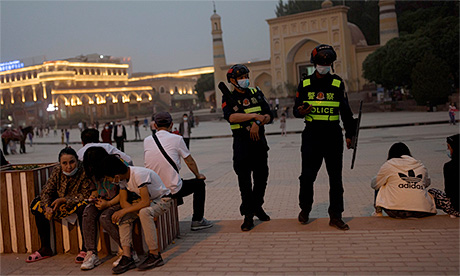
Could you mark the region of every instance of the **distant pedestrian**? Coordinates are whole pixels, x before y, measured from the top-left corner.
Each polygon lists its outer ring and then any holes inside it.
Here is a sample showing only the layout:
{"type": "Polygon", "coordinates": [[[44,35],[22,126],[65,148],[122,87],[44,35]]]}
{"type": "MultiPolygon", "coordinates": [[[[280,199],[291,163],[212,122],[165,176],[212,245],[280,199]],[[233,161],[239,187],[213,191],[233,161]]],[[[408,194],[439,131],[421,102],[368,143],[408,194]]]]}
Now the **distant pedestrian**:
{"type": "Polygon", "coordinates": [[[146,131],[147,131],[148,121],[149,120],[145,117],[143,124],[145,125],[143,125],[145,130],[146,131]]]}
{"type": "Polygon", "coordinates": [[[125,126],[123,124],[122,126],[121,120],[117,120],[117,124],[114,126],[113,131],[113,137],[116,143],[116,147],[120,150],[124,152],[124,141],[127,139],[125,126]]]}
{"type": "Polygon", "coordinates": [[[77,124],[80,131],[81,133],[83,130],[83,122],[81,121],[77,124]]]}
{"type": "Polygon", "coordinates": [[[450,103],[449,108],[448,115],[449,113],[450,123],[452,125],[456,125],[455,114],[456,110],[457,112],[458,110],[456,106],[456,103],[452,103],[454,102],[450,103]]]}
{"type": "Polygon", "coordinates": [[[281,134],[282,136],[286,136],[286,114],[284,113],[281,114],[280,122],[281,134]]]}
{"type": "Polygon", "coordinates": [[[191,129],[191,123],[189,122],[187,114],[184,113],[183,116],[182,121],[179,126],[179,133],[183,138],[186,145],[189,150],[190,148],[189,143],[190,145],[191,129]]]}
{"type": "Polygon", "coordinates": [[[135,140],[141,139],[140,130],[139,132],[139,127],[140,121],[139,121],[137,116],[135,116],[134,126],[135,130],[135,140]]]}
{"type": "Polygon", "coordinates": [[[65,129],[66,143],[68,146],[69,142],[70,134],[69,130],[65,129]]]}
{"type": "Polygon", "coordinates": [[[61,144],[64,144],[65,142],[65,133],[64,129],[61,129],[61,144]]]}
{"type": "Polygon", "coordinates": [[[30,143],[31,148],[33,145],[33,132],[29,132],[28,135],[28,136],[30,143]]]}
{"type": "Polygon", "coordinates": [[[101,133],[101,138],[103,143],[107,143],[111,145],[112,145],[112,138],[111,140],[112,134],[112,130],[110,128],[108,123],[106,123],[101,133]]]}

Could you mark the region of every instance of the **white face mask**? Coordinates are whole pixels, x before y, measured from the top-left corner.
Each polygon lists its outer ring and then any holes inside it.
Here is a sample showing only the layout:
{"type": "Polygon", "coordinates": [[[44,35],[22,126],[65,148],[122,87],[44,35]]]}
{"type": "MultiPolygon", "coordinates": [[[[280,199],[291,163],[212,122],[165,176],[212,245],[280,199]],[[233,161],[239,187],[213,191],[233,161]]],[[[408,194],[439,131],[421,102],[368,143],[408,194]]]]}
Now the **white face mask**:
{"type": "Polygon", "coordinates": [[[250,79],[242,79],[238,80],[238,85],[243,88],[248,88],[250,83],[249,80],[250,79]]]}
{"type": "Polygon", "coordinates": [[[110,128],[107,126],[104,128],[107,130],[110,128]]]}
{"type": "Polygon", "coordinates": [[[330,72],[331,66],[327,66],[317,65],[316,68],[316,72],[317,70],[319,74],[324,75],[330,72]]]}
{"type": "Polygon", "coordinates": [[[183,117],[183,121],[187,121],[189,119],[187,117],[183,117]]]}
{"type": "Polygon", "coordinates": [[[74,170],[69,173],[68,172],[62,171],[64,175],[68,176],[72,176],[75,175],[78,170],[78,165],[74,170]]]}
{"type": "Polygon", "coordinates": [[[449,158],[452,158],[451,153],[452,152],[448,149],[447,148],[446,153],[449,158]]]}

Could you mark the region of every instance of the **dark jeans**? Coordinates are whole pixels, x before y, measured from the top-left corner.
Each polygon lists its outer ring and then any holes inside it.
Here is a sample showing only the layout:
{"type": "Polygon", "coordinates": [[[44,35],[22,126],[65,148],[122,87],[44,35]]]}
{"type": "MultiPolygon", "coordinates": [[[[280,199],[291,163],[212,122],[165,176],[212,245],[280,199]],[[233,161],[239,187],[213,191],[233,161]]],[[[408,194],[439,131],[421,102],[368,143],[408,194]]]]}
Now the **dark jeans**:
{"type": "Polygon", "coordinates": [[[141,139],[140,130],[139,132],[139,127],[138,126],[136,127],[135,125],[135,140],[140,139],[141,139]]]}
{"type": "Polygon", "coordinates": [[[302,144],[301,148],[302,162],[302,172],[299,178],[300,182],[299,205],[303,212],[309,214],[312,208],[314,195],[314,190],[313,185],[324,159],[329,179],[329,200],[330,204],[328,210],[330,218],[341,218],[344,210],[343,195],[344,192],[342,180],[343,150],[343,140],[342,131],[339,125],[330,125],[328,129],[316,126],[311,126],[308,122],[302,134],[302,144]]]}
{"type": "Polygon", "coordinates": [[[116,142],[116,146],[118,150],[119,148],[119,150],[124,152],[124,139],[121,137],[116,137],[115,140],[116,142]]]}
{"type": "Polygon", "coordinates": [[[248,160],[248,159],[238,161],[234,160],[233,165],[236,175],[237,173],[239,187],[242,200],[240,207],[240,213],[244,216],[252,216],[258,209],[262,208],[269,173],[269,169],[267,164],[268,160],[267,154],[265,153],[258,157],[254,156],[255,159],[248,160]],[[252,180],[251,177],[251,172],[252,174],[252,180]]]}
{"type": "Polygon", "coordinates": [[[99,222],[102,227],[119,246],[121,247],[118,225],[112,223],[112,220],[111,220],[113,213],[121,209],[121,206],[118,204],[115,205],[103,210],[99,210],[94,204],[88,204],[83,213],[83,221],[82,234],[84,238],[85,244],[86,249],[93,252],[97,254],[97,241],[98,231],[97,222],[99,219],[99,222]]]}
{"type": "Polygon", "coordinates": [[[183,138],[184,141],[187,147],[187,149],[190,149],[190,145],[189,147],[190,143],[190,138],[183,138]]]}
{"type": "Polygon", "coordinates": [[[204,211],[206,194],[205,184],[204,180],[198,179],[191,179],[185,180],[183,179],[182,187],[177,193],[172,196],[174,198],[180,198],[185,197],[193,193],[193,212],[192,221],[201,221],[204,215],[204,211]]]}
{"type": "MultiPolygon", "coordinates": [[[[40,253],[44,249],[51,250],[50,235],[50,221],[46,218],[44,214],[39,212],[33,212],[39,236],[40,236],[41,248],[40,253]]],[[[86,252],[85,241],[83,233],[83,226],[82,228],[83,223],[82,218],[83,220],[83,212],[86,206],[84,205],[78,208],[75,212],[77,214],[79,223],[82,237],[82,248],[81,250],[86,252]]]]}

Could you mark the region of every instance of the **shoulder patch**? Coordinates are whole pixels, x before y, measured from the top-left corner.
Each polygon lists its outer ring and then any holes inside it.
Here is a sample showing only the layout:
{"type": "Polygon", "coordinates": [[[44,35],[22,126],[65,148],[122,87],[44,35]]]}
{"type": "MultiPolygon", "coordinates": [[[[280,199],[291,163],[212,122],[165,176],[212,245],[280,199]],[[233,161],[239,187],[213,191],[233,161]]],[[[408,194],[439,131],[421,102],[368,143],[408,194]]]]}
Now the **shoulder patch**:
{"type": "Polygon", "coordinates": [[[332,83],[332,86],[338,87],[339,89],[341,82],[341,81],[337,79],[334,79],[332,83]]]}
{"type": "Polygon", "coordinates": [[[311,83],[310,79],[305,79],[303,82],[303,87],[309,86],[311,83]]]}

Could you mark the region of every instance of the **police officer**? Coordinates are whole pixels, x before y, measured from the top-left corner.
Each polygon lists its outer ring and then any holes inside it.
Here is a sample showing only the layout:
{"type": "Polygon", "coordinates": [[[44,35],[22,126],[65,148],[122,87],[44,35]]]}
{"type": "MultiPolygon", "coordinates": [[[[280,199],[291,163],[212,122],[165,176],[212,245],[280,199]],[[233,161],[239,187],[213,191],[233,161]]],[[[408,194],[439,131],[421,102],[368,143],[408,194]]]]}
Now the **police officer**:
{"type": "Polygon", "coordinates": [[[337,56],[332,46],[322,44],[313,49],[310,61],[315,67],[315,71],[300,82],[296,95],[293,111],[294,117],[305,119],[305,127],[302,133],[301,153],[302,157],[302,171],[299,178],[300,182],[299,204],[301,209],[298,219],[301,224],[308,224],[309,214],[312,208],[314,191],[313,184],[324,159],[330,183],[329,197],[330,205],[328,211],[330,218],[329,225],[342,230],[348,230],[349,226],[342,221],[342,213],[344,209],[343,198],[342,168],[343,158],[343,140],[342,131],[339,121],[339,113],[344,125],[347,148],[351,148],[351,138],[354,133],[356,123],[344,93],[344,82],[339,76],[329,73],[337,56]]]}
{"type": "Polygon", "coordinates": [[[262,92],[259,88],[253,88],[249,87],[249,70],[245,65],[237,64],[231,67],[227,73],[227,80],[234,86],[234,90],[227,95],[223,95],[222,102],[222,107],[225,119],[229,122],[233,135],[233,166],[238,178],[238,182],[242,200],[240,207],[240,212],[245,218],[241,227],[242,231],[250,231],[254,226],[253,217],[256,216],[262,221],[269,221],[270,217],[265,212],[262,207],[268,178],[268,152],[269,148],[265,136],[264,125],[272,122],[273,118],[268,104],[262,92]],[[252,185],[251,176],[251,172],[254,183],[252,185]]]}

